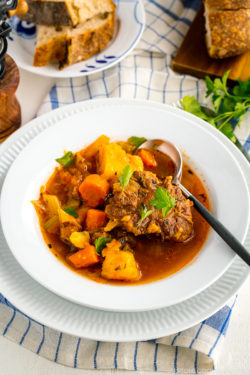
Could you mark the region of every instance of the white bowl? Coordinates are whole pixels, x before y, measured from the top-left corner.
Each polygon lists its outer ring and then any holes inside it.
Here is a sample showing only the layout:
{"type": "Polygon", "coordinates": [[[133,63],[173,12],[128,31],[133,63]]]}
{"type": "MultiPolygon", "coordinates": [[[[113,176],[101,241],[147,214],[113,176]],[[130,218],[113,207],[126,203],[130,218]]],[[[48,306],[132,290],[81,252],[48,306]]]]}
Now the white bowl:
{"type": "Polygon", "coordinates": [[[101,134],[106,134],[116,139],[127,139],[130,135],[144,136],[148,138],[163,138],[176,143],[189,158],[187,161],[206,182],[214,215],[241,241],[245,239],[249,218],[249,194],[244,176],[235,158],[216,136],[216,130],[212,133],[207,131],[208,124],[184,116],[182,111],[163,105],[156,108],[148,102],[140,103],[135,101],[106,99],[94,101],[85,109],[84,105],[81,113],[74,113],[74,109],[80,103],[72,105],[72,113],[68,117],[69,107],[68,105],[65,118],[61,108],[57,124],[45,130],[30,142],[13,163],[4,182],[1,198],[1,217],[4,233],[10,248],[17,260],[32,277],[48,289],[65,298],[80,304],[104,310],[121,311],[140,311],[151,310],[171,305],[185,300],[203,290],[220,277],[233,261],[235,254],[219,237],[215,232],[211,231],[206,242],[201,251],[193,262],[172,276],[150,284],[130,286],[116,286],[99,284],[73,272],[56,259],[46,246],[41,234],[37,216],[30,201],[38,198],[40,186],[47,180],[56,164],[55,159],[65,149],[75,151],[94,140],[101,134]]]}

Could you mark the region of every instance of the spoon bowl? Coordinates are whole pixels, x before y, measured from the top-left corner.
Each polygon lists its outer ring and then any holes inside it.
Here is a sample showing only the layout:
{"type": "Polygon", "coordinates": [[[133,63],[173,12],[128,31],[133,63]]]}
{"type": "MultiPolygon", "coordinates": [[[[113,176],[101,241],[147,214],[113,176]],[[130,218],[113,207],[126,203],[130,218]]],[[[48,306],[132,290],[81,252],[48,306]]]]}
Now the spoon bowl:
{"type": "Polygon", "coordinates": [[[175,173],[173,177],[172,183],[174,184],[178,184],[181,180],[182,172],[183,161],[182,160],[182,155],[180,151],[177,146],[170,142],[159,139],[152,139],[154,140],[149,140],[144,143],[139,147],[141,148],[145,148],[150,149],[157,150],[169,156],[172,160],[175,165],[175,173]]]}

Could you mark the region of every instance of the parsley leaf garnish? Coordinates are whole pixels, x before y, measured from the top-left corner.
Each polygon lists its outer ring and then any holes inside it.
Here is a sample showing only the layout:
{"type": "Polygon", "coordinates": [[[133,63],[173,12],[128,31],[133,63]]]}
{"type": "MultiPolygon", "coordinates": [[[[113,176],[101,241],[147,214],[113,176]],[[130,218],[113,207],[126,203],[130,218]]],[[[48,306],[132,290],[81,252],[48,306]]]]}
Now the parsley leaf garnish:
{"type": "Polygon", "coordinates": [[[130,165],[126,165],[123,170],[121,174],[119,175],[118,179],[121,185],[123,191],[127,184],[128,186],[129,181],[133,174],[133,171],[130,165]]]}
{"type": "Polygon", "coordinates": [[[209,120],[209,116],[205,114],[202,110],[201,106],[198,102],[194,97],[187,96],[183,97],[183,98],[181,103],[184,110],[193,114],[207,121],[209,120]]]}
{"type": "Polygon", "coordinates": [[[98,237],[95,241],[95,245],[96,251],[98,255],[101,255],[101,251],[105,248],[107,243],[111,242],[112,239],[107,237],[98,237]]]}
{"type": "Polygon", "coordinates": [[[155,195],[155,199],[151,200],[151,205],[155,207],[157,209],[162,209],[162,213],[164,218],[165,218],[168,212],[175,206],[176,202],[175,200],[165,188],[159,187],[158,187],[155,192],[154,197],[155,195]]]}
{"type": "Polygon", "coordinates": [[[65,167],[68,167],[72,165],[74,161],[75,157],[75,155],[70,151],[68,151],[68,152],[64,154],[61,158],[57,158],[56,161],[65,167]]]}
{"type": "Polygon", "coordinates": [[[199,117],[208,122],[219,130],[231,140],[244,154],[249,161],[249,156],[240,143],[233,131],[233,127],[236,119],[238,127],[250,106],[250,77],[246,82],[242,82],[239,78],[238,83],[232,90],[227,88],[227,83],[229,72],[228,70],[221,79],[217,78],[212,81],[210,77],[206,76],[205,80],[207,88],[206,97],[212,96],[213,110],[210,110],[200,105],[194,97],[186,96],[183,98],[181,102],[183,109],[199,117]]]}
{"type": "Polygon", "coordinates": [[[141,145],[147,141],[147,139],[143,137],[131,136],[128,140],[129,143],[134,146],[135,149],[139,148],[141,145]]]}
{"type": "Polygon", "coordinates": [[[151,215],[153,211],[152,210],[148,210],[148,208],[143,202],[140,207],[139,211],[141,218],[139,222],[138,221],[137,229],[147,217],[151,215]]]}
{"type": "Polygon", "coordinates": [[[78,217],[78,214],[76,212],[74,207],[70,206],[64,209],[64,211],[70,215],[76,218],[78,217]]]}

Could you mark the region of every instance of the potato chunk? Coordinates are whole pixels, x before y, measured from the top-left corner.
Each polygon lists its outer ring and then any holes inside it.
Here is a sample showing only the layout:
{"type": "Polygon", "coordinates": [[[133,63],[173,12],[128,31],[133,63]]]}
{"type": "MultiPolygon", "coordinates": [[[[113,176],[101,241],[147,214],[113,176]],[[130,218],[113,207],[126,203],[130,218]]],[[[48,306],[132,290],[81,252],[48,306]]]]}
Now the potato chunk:
{"type": "Polygon", "coordinates": [[[114,240],[107,244],[106,250],[103,250],[102,254],[105,258],[102,267],[102,276],[107,279],[119,280],[132,281],[139,280],[141,275],[137,264],[134,257],[133,253],[126,251],[121,250],[118,248],[122,245],[118,241],[114,240]],[[116,246],[118,242],[119,246],[116,246]]]}
{"type": "Polygon", "coordinates": [[[90,159],[94,157],[98,152],[101,146],[105,144],[108,144],[110,140],[109,137],[105,136],[106,135],[102,135],[98,138],[92,143],[87,147],[81,151],[80,152],[81,155],[85,158],[90,159]]]}
{"type": "Polygon", "coordinates": [[[63,240],[69,241],[70,237],[70,236],[73,232],[77,232],[81,230],[82,228],[81,226],[74,217],[70,215],[63,210],[62,209],[58,209],[58,213],[60,225],[60,238],[63,240]]]}
{"type": "Polygon", "coordinates": [[[133,171],[143,171],[143,163],[140,157],[128,154],[123,150],[121,146],[115,143],[109,143],[111,144],[104,145],[100,148],[99,155],[99,172],[107,179],[111,179],[116,176],[120,175],[126,165],[130,165],[133,171]]]}
{"type": "Polygon", "coordinates": [[[82,231],[84,232],[72,232],[70,236],[70,241],[75,247],[83,249],[88,243],[89,245],[90,240],[90,236],[88,232],[86,231],[82,231]]]}

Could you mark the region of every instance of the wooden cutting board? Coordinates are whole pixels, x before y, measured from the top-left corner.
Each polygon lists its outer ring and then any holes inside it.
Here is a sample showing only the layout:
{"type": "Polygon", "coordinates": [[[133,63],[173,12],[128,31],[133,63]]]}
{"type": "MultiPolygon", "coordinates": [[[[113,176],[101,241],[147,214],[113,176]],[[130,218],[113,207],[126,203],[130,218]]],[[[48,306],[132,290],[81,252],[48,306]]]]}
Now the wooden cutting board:
{"type": "Polygon", "coordinates": [[[227,70],[231,70],[229,78],[234,81],[239,78],[243,81],[246,81],[250,76],[250,50],[242,55],[220,60],[210,58],[207,52],[205,41],[205,20],[203,15],[204,11],[203,4],[199,10],[184,40],[172,62],[172,69],[179,73],[192,75],[202,79],[207,75],[214,77],[221,77],[227,70]]]}

